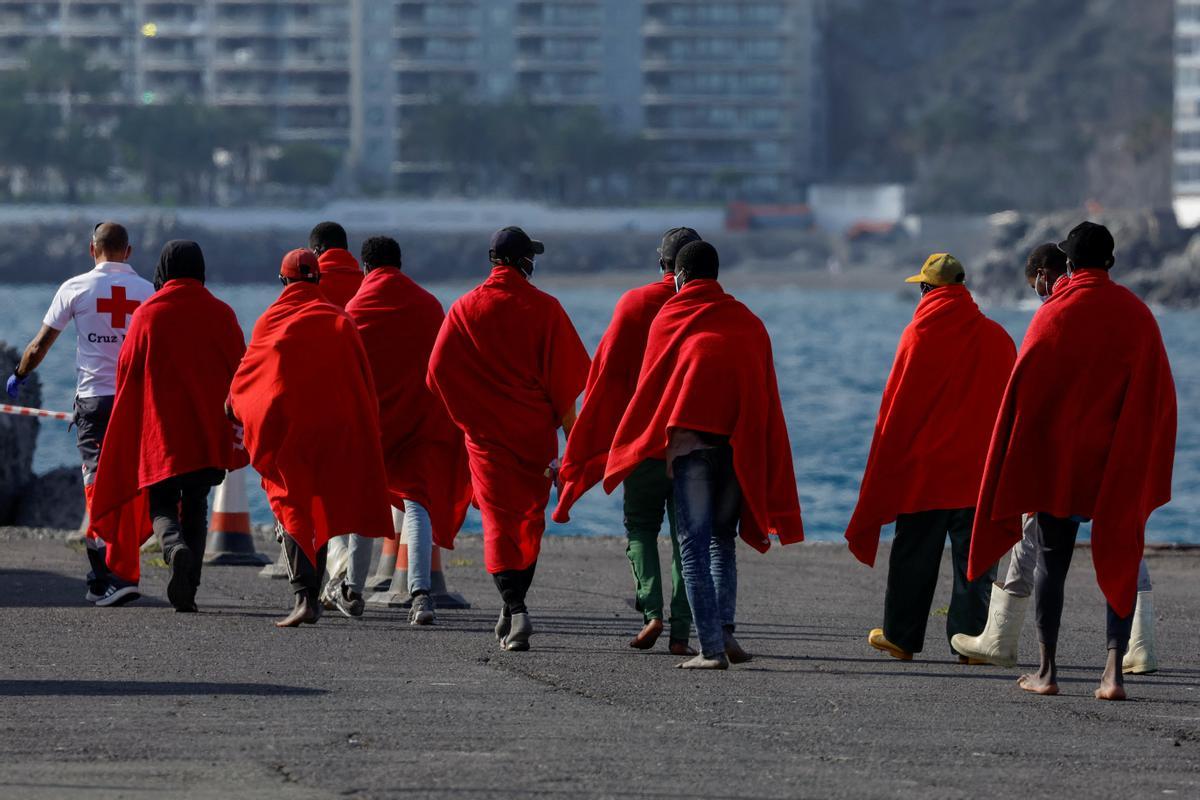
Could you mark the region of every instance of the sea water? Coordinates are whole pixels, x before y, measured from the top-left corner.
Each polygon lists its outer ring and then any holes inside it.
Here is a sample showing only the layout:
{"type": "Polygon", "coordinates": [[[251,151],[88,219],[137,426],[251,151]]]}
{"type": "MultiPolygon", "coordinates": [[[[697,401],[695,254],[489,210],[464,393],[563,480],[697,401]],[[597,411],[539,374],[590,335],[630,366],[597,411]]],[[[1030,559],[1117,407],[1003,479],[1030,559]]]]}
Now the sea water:
{"type": "MultiPolygon", "coordinates": [[[[834,291],[789,284],[749,284],[733,277],[727,287],[763,319],[772,337],[779,385],[791,441],[807,538],[815,540],[839,540],[852,513],[873,430],[881,394],[900,333],[911,317],[918,297],[914,291],[834,291]]],[[[1200,511],[1200,339],[1200,311],[1158,311],[1158,317],[1175,373],[1179,402],[1179,432],[1172,503],[1154,514],[1147,528],[1148,541],[1200,543],[1200,529],[1192,522],[1200,511]]],[[[560,279],[542,284],[562,302],[590,351],[594,351],[620,294],[632,284],[627,280],[573,283],[560,279]]],[[[0,339],[21,348],[37,329],[56,288],[49,285],[0,286],[0,339]]],[[[598,486],[574,507],[570,525],[549,525],[548,533],[564,535],[622,535],[620,491],[606,497],[598,486]]],[[[74,386],[74,330],[68,328],[40,369],[45,408],[70,411],[74,386]]],[[[74,435],[64,423],[42,421],[34,470],[79,464],[74,435]]],[[[263,309],[279,294],[278,284],[209,287],[235,309],[247,333],[263,309]]],[[[1034,310],[1031,306],[987,306],[984,311],[1007,328],[1019,344],[1034,310]]],[[[269,523],[272,519],[264,496],[255,479],[249,482],[251,512],[255,523],[269,523]]],[[[467,283],[447,283],[428,286],[446,306],[471,286],[467,283]]],[[[465,530],[479,530],[478,516],[472,513],[465,530]]]]}

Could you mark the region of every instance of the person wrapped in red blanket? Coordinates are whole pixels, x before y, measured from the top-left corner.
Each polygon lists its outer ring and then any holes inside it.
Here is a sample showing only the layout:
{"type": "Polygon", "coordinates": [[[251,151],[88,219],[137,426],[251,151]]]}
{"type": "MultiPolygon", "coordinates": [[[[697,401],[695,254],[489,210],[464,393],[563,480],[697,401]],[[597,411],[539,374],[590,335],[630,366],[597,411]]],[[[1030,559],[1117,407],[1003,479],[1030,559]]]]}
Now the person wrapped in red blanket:
{"type": "Polygon", "coordinates": [[[718,284],[719,256],[711,243],[696,241],[685,246],[676,257],[675,280],[681,291],[664,305],[652,324],[635,394],[618,428],[607,461],[604,488],[610,493],[648,458],[664,459],[672,482],[685,584],[702,651],[680,668],[722,669],[750,658],[734,638],[737,583],[735,541],[738,534],[755,549],[765,552],[770,546],[769,534],[776,534],[784,545],[803,540],[803,528],[789,440],[778,390],[769,335],[759,319],[718,284]]]}
{"type": "Polygon", "coordinates": [[[482,515],[486,569],[493,577],[504,604],[494,632],[504,649],[528,650],[532,628],[525,600],[539,556],[551,483],[550,466],[557,459],[559,426],[568,432],[575,418],[575,403],[586,381],[590,363],[586,349],[559,302],[530,283],[537,256],[545,247],[515,226],[499,230],[491,239],[490,254],[493,269],[489,279],[454,303],[440,331],[430,359],[428,386],[443,402],[451,418],[465,435],[475,502],[482,515]]]}
{"type": "Polygon", "coordinates": [[[1168,357],[1154,315],[1134,294],[1112,281],[1109,272],[1115,262],[1113,237],[1105,227],[1084,221],[1059,245],[1068,257],[1069,279],[1038,309],[1028,331],[999,412],[986,463],[971,546],[969,576],[983,575],[1021,536],[1021,513],[1036,512],[1042,532],[1043,564],[1035,588],[1041,662],[1038,673],[1021,677],[1021,687],[1038,694],[1056,694],[1056,650],[1065,583],[1080,522],[1092,519],[1092,554],[1098,583],[1108,603],[1108,659],[1096,696],[1101,699],[1125,699],[1120,661],[1129,641],[1146,522],[1153,510],[1170,501],[1176,430],[1176,395],[1168,357]]]}
{"type": "MultiPolygon", "coordinates": [[[[651,323],[664,304],[675,295],[674,266],[679,249],[702,238],[692,228],[680,227],[665,232],[659,251],[660,281],[625,292],[617,304],[610,324],[596,350],[585,390],[583,404],[566,446],[559,473],[560,491],[554,521],[567,523],[571,507],[603,478],[613,437],[636,388],[651,323]]],[[[672,546],[670,653],[688,656],[692,620],[682,576],[675,515],[665,461],[657,457],[644,460],[624,481],[623,518],[627,536],[627,553],[635,584],[636,607],[643,615],[643,629],[629,642],[632,648],[647,650],[653,647],[663,630],[664,607],[657,539],[666,513],[672,546]]]]}
{"type": "Polygon", "coordinates": [[[282,628],[317,622],[321,609],[318,599],[329,539],[352,532],[374,538],[393,534],[382,453],[378,403],[369,362],[354,323],[345,312],[329,303],[318,289],[319,269],[315,255],[305,249],[286,254],[279,273],[285,289],[255,324],[251,342],[233,379],[229,410],[244,426],[245,444],[253,467],[258,471],[274,515],[296,599],[292,614],[275,624],[282,628]]]}
{"type": "MultiPolygon", "coordinates": [[[[170,572],[167,594],[176,612],[194,612],[208,530],[207,501],[210,489],[224,479],[225,471],[245,466],[244,451],[235,451],[234,428],[224,414],[224,401],[246,345],[235,312],[206,289],[203,251],[194,241],[169,241],[161,251],[154,279],[156,291],[134,314],[119,356],[115,402],[100,460],[92,509],[93,523],[121,563],[138,564],[138,551],[149,531],[126,522],[122,510],[144,491],[154,532],[159,535],[170,572]]],[[[137,576],[120,575],[123,579],[137,581],[137,576]]]]}
{"type": "Polygon", "coordinates": [[[432,347],[446,315],[438,299],[402,272],[400,244],[388,237],[371,237],[362,244],[362,262],[367,274],[358,292],[345,309],[357,326],[371,365],[380,406],[384,456],[392,505],[404,510],[403,537],[408,549],[408,590],[411,597],[410,624],[427,626],[435,621],[434,603],[430,595],[432,546],[451,549],[473,495],[463,434],[451,421],[440,399],[432,394],[425,383],[432,347]]]}
{"type": "MultiPolygon", "coordinates": [[[[321,597],[324,609],[337,610],[347,617],[360,617],[365,610],[364,591],[368,577],[375,539],[352,534],[331,538],[328,547],[328,579],[321,597]]],[[[319,288],[328,301],[343,310],[359,289],[363,280],[363,272],[349,248],[347,233],[342,224],[326,220],[314,226],[309,235],[308,247],[317,256],[321,274],[319,288]]]]}
{"type": "Polygon", "coordinates": [[[921,285],[922,295],[910,324],[904,329],[884,391],[857,504],[845,534],[851,551],[861,562],[874,567],[881,527],[894,521],[897,528],[890,552],[883,625],[868,635],[869,644],[905,661],[922,649],[946,539],[951,539],[953,588],[946,626],[947,638],[960,634],[977,635],[987,620],[990,578],[967,581],[966,567],[974,509],[991,431],[1016,355],[1015,344],[1003,328],[982,314],[965,285],[965,270],[954,256],[938,252],[927,259],[919,274],[907,280],[921,285]]]}
{"type": "Polygon", "coordinates": [[[313,227],[309,237],[309,249],[317,256],[321,274],[320,289],[328,301],[339,308],[345,308],[361,286],[363,279],[363,273],[357,261],[349,250],[348,237],[343,226],[335,222],[322,222],[313,227]]]}

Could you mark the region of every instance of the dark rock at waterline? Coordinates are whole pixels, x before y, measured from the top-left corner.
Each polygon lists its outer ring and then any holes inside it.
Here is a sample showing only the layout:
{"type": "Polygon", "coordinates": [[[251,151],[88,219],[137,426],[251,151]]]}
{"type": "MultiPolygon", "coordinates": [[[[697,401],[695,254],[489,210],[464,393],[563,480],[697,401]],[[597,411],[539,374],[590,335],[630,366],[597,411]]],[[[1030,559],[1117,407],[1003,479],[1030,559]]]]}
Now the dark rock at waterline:
{"type": "Polygon", "coordinates": [[[82,473],[78,467],[63,466],[37,477],[28,484],[19,501],[16,511],[14,524],[22,527],[64,529],[78,529],[82,520],[85,508],[82,473]]]}
{"type": "MultiPolygon", "coordinates": [[[[284,253],[307,244],[308,230],[268,229],[253,232],[212,230],[181,222],[169,213],[130,226],[134,268],[148,278],[162,245],[171,238],[194,239],[204,250],[208,280],[225,283],[261,283],[274,281],[284,253]]],[[[92,223],[81,219],[79,224],[9,224],[6,248],[0,249],[0,283],[58,283],[91,267],[88,251],[92,223]]],[[[343,219],[349,233],[351,251],[357,255],[364,238],[382,234],[394,236],[401,243],[405,271],[418,280],[482,279],[488,272],[488,234],[385,230],[343,219]]],[[[652,276],[657,267],[657,249],[662,235],[656,233],[630,232],[546,233],[530,232],[546,243],[546,254],[540,259],[548,272],[559,274],[587,273],[644,268],[652,276]]],[[[765,260],[787,260],[793,268],[825,267],[830,251],[830,238],[816,230],[731,232],[717,230],[700,232],[720,249],[723,267],[765,260]]]]}
{"type": "MultiPolygon", "coordinates": [[[[32,467],[39,425],[37,419],[0,413],[0,525],[11,524],[23,491],[34,479],[32,467]]],[[[17,400],[13,402],[6,394],[0,394],[0,402],[26,406],[39,407],[41,399],[41,388],[38,376],[34,373],[23,386],[17,400]]],[[[5,342],[0,341],[0,381],[6,381],[18,363],[19,352],[5,342]]]]}
{"type": "MultiPolygon", "coordinates": [[[[1113,277],[1149,302],[1167,306],[1200,307],[1200,231],[1180,227],[1171,211],[1103,212],[1091,218],[1109,227],[1116,243],[1116,262],[1113,277]]],[[[1007,299],[1026,297],[1030,291],[1024,279],[1024,267],[1028,254],[1041,243],[1061,241],[1085,217],[1079,211],[1036,216],[1007,212],[992,216],[991,249],[971,273],[972,288],[985,295],[1007,299]]]]}

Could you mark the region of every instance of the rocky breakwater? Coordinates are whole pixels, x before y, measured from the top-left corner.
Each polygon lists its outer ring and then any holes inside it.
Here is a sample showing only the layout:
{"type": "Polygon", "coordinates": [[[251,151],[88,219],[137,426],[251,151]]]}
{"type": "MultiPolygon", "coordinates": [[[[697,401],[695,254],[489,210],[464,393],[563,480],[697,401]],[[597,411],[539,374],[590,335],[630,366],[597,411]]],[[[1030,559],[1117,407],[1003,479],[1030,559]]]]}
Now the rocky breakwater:
{"type": "MultiPolygon", "coordinates": [[[[42,475],[34,474],[33,467],[39,424],[38,419],[0,413],[0,526],[16,525],[24,527],[70,529],[79,527],[84,513],[82,478],[78,467],[60,467],[42,475]]],[[[35,372],[24,385],[15,405],[39,408],[42,396],[40,383],[35,372]]],[[[0,373],[4,380],[11,374],[19,357],[18,351],[4,342],[0,342],[0,373]]],[[[2,402],[10,402],[5,393],[2,402]]]]}
{"type": "MultiPolygon", "coordinates": [[[[1169,307],[1186,308],[1200,307],[1200,229],[1181,228],[1171,211],[1156,212],[1107,212],[1091,216],[1093,220],[1109,226],[1116,242],[1116,261],[1113,276],[1150,303],[1169,307]]],[[[1046,215],[1032,215],[1007,212],[991,217],[989,250],[983,259],[971,272],[971,287],[984,296],[1008,300],[1028,297],[1029,290],[1022,275],[1028,253],[1042,243],[1062,241],[1073,226],[1084,218],[1080,212],[1062,212],[1046,215]]]]}
{"type": "MultiPolygon", "coordinates": [[[[181,222],[177,217],[165,212],[128,223],[134,249],[133,264],[143,275],[149,275],[162,245],[171,238],[196,239],[204,249],[208,278],[217,283],[261,283],[273,281],[283,253],[307,243],[308,229],[268,227],[254,231],[222,231],[181,222]]],[[[81,218],[70,223],[8,223],[9,246],[0,250],[0,283],[57,283],[89,268],[88,247],[93,220],[81,218]]],[[[478,280],[487,270],[489,231],[461,232],[434,232],[415,230],[387,230],[350,218],[340,220],[349,231],[351,250],[357,253],[365,237],[381,234],[396,236],[404,250],[404,269],[417,280],[478,280]]],[[[530,227],[530,233],[546,243],[545,274],[586,274],[635,269],[653,270],[661,234],[632,231],[602,232],[539,231],[530,227]]],[[[774,265],[788,271],[824,269],[830,255],[831,237],[816,230],[763,230],[736,232],[702,230],[702,234],[715,243],[721,253],[723,267],[774,265]]],[[[312,223],[321,218],[314,212],[312,223]]]]}

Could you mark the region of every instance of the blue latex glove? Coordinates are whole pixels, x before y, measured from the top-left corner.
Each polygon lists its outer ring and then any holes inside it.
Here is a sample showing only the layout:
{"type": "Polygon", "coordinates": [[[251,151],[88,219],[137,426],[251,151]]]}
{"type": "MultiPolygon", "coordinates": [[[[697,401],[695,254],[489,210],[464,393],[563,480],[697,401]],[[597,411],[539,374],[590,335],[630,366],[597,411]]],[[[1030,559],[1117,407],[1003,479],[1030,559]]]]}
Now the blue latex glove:
{"type": "Polygon", "coordinates": [[[28,380],[28,376],[23,377],[19,377],[14,373],[7,379],[6,389],[8,396],[13,400],[17,399],[19,392],[21,386],[28,380]]]}

